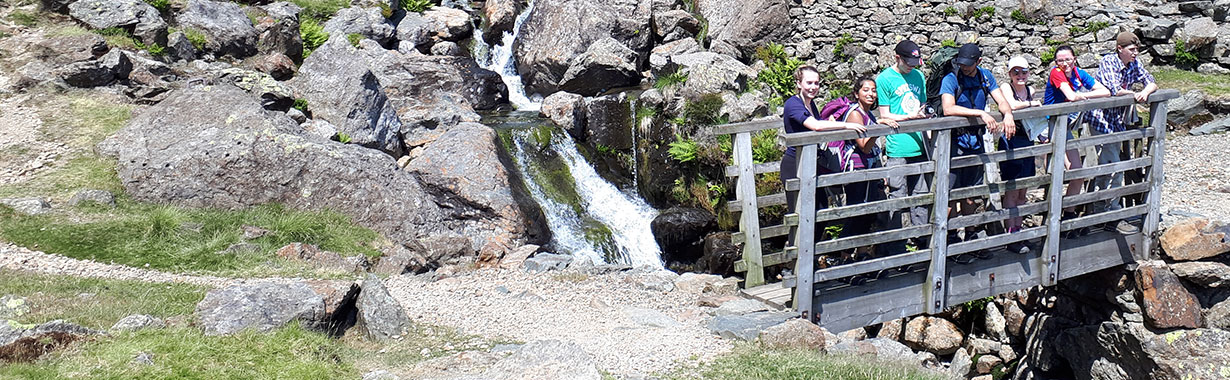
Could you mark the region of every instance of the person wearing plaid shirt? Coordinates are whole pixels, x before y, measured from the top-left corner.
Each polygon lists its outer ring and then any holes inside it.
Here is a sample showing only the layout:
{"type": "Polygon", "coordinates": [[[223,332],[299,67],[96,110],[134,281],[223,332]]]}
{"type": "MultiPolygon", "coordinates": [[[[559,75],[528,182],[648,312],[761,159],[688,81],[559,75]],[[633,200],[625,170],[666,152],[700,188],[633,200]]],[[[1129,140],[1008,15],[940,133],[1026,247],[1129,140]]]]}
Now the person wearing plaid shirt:
{"type": "MultiPolygon", "coordinates": [[[[1116,39],[1116,52],[1104,56],[1095,75],[1096,81],[1103,84],[1114,96],[1134,96],[1137,102],[1144,103],[1157,88],[1154,78],[1136,59],[1139,52],[1139,39],[1131,32],[1121,32],[1116,39]],[[1144,87],[1138,93],[1131,89],[1133,84],[1140,84],[1144,87]]],[[[1127,118],[1132,106],[1091,110],[1088,119],[1094,136],[1122,131],[1126,129],[1127,118]]],[[[1099,166],[1121,161],[1122,143],[1110,143],[1097,146],[1099,166]]],[[[1103,175],[1094,178],[1093,185],[1095,189],[1106,189],[1123,186],[1123,172],[1117,172],[1112,175],[1103,175]]],[[[1118,199],[1110,199],[1092,204],[1095,212],[1121,209],[1118,199]]],[[[1123,233],[1139,233],[1139,228],[1125,221],[1114,224],[1115,229],[1123,233]]]]}

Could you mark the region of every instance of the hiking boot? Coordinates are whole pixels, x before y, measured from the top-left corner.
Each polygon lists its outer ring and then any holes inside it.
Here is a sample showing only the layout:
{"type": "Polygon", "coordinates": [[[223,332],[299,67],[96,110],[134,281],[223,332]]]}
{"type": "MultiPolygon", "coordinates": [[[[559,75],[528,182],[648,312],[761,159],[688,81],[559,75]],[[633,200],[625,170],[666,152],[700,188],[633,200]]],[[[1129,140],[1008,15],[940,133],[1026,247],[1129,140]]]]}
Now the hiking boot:
{"type": "Polygon", "coordinates": [[[964,253],[952,257],[952,259],[955,263],[964,265],[973,263],[977,258],[973,254],[969,253],[964,253]]]}
{"type": "Polygon", "coordinates": [[[1127,235],[1139,233],[1141,232],[1141,228],[1137,226],[1126,220],[1121,220],[1114,224],[1114,230],[1121,234],[1127,235]]]}
{"type": "Polygon", "coordinates": [[[1007,251],[1018,254],[1027,254],[1031,252],[1031,248],[1027,242],[1017,242],[1011,243],[1007,245],[1007,251]]]}

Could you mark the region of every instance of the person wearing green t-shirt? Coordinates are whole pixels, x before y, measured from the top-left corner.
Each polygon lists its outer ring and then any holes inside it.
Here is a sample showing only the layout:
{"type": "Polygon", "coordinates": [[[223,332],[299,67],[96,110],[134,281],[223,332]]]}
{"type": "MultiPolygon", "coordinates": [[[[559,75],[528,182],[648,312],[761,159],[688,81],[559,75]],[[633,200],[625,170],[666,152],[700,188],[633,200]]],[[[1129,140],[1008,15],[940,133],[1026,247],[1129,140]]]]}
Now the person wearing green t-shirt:
{"type": "MultiPolygon", "coordinates": [[[[897,121],[926,118],[926,91],[924,74],[915,68],[922,64],[918,46],[910,40],[903,40],[895,46],[896,59],[894,65],[883,70],[875,79],[876,83],[880,118],[897,121]]],[[[886,167],[919,163],[927,160],[923,147],[924,139],[920,132],[890,134],[886,139],[886,167]]],[[[887,180],[890,199],[900,198],[929,192],[929,178],[923,175],[911,175],[909,176],[890,176],[887,180]]],[[[928,224],[929,210],[924,206],[916,206],[909,209],[910,224],[916,226],[928,224]]],[[[893,229],[901,227],[903,210],[897,210],[891,214],[889,228],[893,229]]],[[[892,254],[905,252],[904,242],[896,242],[887,247],[892,254]]]]}

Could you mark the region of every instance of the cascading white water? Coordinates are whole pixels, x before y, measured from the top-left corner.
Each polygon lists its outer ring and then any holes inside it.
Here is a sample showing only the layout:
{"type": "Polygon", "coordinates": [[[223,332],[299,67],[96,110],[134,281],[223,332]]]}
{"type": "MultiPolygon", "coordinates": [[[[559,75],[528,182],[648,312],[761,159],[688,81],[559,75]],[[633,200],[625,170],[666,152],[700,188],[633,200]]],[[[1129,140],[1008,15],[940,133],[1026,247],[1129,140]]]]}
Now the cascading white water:
{"type": "Polygon", "coordinates": [[[481,66],[500,75],[508,90],[510,103],[518,110],[525,111],[538,111],[541,106],[541,95],[527,96],[520,76],[516,70],[515,62],[513,58],[514,42],[519,34],[523,24],[530,14],[534,7],[534,2],[530,1],[522,13],[517,16],[511,33],[504,31],[500,43],[492,47],[486,47],[482,38],[476,38],[475,43],[479,45],[476,50],[481,54],[475,54],[481,66]]]}
{"type": "Polygon", "coordinates": [[[529,162],[528,149],[534,149],[528,141],[532,132],[528,130],[512,131],[516,151],[512,152],[518,169],[521,173],[532,195],[542,208],[553,234],[553,243],[557,250],[598,263],[608,262],[600,245],[606,242],[596,241],[587,233],[586,218],[594,220],[608,228],[618,255],[610,263],[627,264],[636,267],[644,266],[661,267],[660,251],[650,229],[650,224],[658,212],[636,196],[624,193],[598,175],[596,171],[577,150],[575,142],[565,133],[552,131],[550,147],[566,164],[575,183],[580,205],[585,215],[579,215],[574,208],[551,199],[539,184],[534,181],[529,162]]]}

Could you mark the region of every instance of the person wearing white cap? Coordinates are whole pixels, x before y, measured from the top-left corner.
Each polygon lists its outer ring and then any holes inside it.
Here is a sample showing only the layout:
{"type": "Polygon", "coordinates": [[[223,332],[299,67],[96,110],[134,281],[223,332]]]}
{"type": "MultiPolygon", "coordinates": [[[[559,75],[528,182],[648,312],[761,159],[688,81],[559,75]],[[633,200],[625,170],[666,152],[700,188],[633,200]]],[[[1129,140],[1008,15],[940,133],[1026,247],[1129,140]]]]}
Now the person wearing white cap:
{"type": "MultiPolygon", "coordinates": [[[[1015,56],[1008,61],[1008,80],[1000,84],[1001,93],[1009,95],[1005,97],[1007,105],[1014,110],[1042,105],[1040,100],[1034,100],[1032,88],[1028,85],[1030,74],[1028,61],[1020,56],[1015,56]]],[[[1033,145],[1033,141],[1045,140],[1049,130],[1045,118],[1026,120],[1017,120],[1015,125],[1007,125],[1003,127],[1016,129],[1011,138],[1000,138],[1000,150],[1012,150],[1033,145]]],[[[1037,173],[1033,157],[1024,157],[1006,161],[1000,163],[1001,180],[1011,180],[1030,177],[1037,173]]],[[[1003,208],[1008,209],[1026,204],[1026,188],[1006,191],[1002,198],[1003,208]]],[[[1022,229],[1022,216],[1014,215],[1004,222],[1007,233],[1015,233],[1022,229]]],[[[1008,245],[1008,251],[1023,254],[1028,253],[1032,250],[1027,242],[1016,242],[1008,245]]]]}

